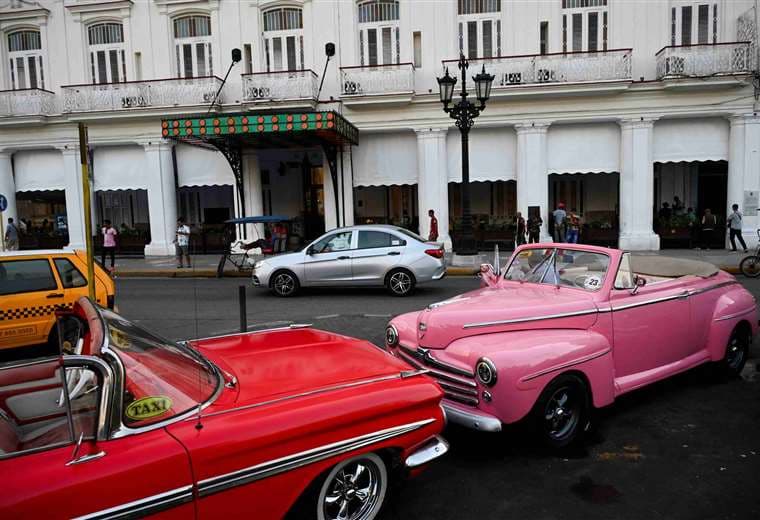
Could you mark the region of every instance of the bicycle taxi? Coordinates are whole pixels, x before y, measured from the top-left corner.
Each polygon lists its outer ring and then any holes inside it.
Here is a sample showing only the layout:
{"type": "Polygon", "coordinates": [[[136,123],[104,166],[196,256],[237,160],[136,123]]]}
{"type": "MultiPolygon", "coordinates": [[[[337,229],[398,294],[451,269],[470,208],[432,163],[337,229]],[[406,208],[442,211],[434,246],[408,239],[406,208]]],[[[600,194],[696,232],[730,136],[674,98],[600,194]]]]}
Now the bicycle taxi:
{"type": "Polygon", "coordinates": [[[240,272],[251,271],[256,261],[265,256],[286,252],[289,235],[288,224],[290,220],[286,217],[274,215],[262,215],[236,218],[225,221],[224,238],[225,248],[217,268],[217,277],[222,278],[226,264],[230,263],[240,272]],[[238,226],[243,226],[252,224],[263,224],[268,228],[262,235],[259,231],[259,226],[253,226],[253,237],[246,239],[236,239],[238,226]]]}

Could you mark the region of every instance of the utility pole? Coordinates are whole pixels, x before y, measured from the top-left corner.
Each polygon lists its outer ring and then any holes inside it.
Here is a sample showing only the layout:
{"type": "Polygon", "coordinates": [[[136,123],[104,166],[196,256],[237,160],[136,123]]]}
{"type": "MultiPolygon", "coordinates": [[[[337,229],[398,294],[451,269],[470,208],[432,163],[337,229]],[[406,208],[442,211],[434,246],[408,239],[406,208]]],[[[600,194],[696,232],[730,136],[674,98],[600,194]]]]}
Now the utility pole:
{"type": "Polygon", "coordinates": [[[84,216],[84,227],[87,262],[87,270],[88,292],[89,297],[94,303],[96,300],[94,266],[94,256],[92,234],[92,230],[91,207],[88,160],[88,139],[87,128],[81,121],[78,125],[80,158],[82,177],[83,208],[84,216]]]}

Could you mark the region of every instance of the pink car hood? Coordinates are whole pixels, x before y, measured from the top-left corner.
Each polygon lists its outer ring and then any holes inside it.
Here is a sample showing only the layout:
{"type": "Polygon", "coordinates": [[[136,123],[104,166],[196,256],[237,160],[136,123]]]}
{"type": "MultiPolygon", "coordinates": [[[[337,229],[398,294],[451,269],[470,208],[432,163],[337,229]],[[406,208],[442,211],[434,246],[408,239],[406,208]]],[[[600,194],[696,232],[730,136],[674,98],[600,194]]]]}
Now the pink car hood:
{"type": "Polygon", "coordinates": [[[433,305],[417,314],[416,332],[418,345],[441,350],[457,339],[488,332],[554,328],[559,326],[563,328],[586,329],[595,324],[597,308],[591,294],[580,290],[535,284],[514,282],[505,284],[497,288],[485,287],[433,305]]]}

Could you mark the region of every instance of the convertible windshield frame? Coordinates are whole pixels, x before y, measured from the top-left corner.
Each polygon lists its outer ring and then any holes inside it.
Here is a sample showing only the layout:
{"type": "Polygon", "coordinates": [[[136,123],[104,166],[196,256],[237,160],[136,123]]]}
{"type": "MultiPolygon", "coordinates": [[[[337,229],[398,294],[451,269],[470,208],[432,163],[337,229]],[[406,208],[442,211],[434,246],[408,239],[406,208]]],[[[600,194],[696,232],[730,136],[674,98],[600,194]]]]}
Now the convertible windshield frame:
{"type": "Polygon", "coordinates": [[[181,344],[160,338],[165,343],[178,349],[206,367],[209,373],[215,378],[216,384],[214,389],[206,400],[189,409],[162,420],[142,426],[134,427],[126,425],[123,420],[124,406],[124,396],[126,389],[126,368],[116,348],[112,346],[112,340],[104,312],[107,311],[88,301],[96,313],[101,328],[103,332],[99,353],[111,367],[113,371],[113,387],[110,396],[110,417],[108,423],[101,426],[108,428],[109,432],[108,438],[114,439],[145,432],[164,427],[170,424],[181,421],[200,413],[218,398],[224,387],[224,376],[218,367],[199,352],[181,344]]]}
{"type": "Polygon", "coordinates": [[[592,293],[600,291],[608,280],[612,263],[612,256],[602,251],[588,251],[571,247],[559,247],[564,244],[558,245],[540,245],[540,247],[531,247],[523,249],[518,254],[513,256],[502,277],[506,281],[512,281],[520,283],[529,283],[543,285],[553,285],[559,287],[574,289],[592,293]],[[552,269],[556,270],[557,261],[560,257],[560,252],[570,252],[576,254],[587,254],[606,258],[606,262],[603,275],[600,279],[597,275],[593,277],[596,284],[593,288],[579,285],[562,283],[558,275],[554,275],[554,281],[547,281],[547,277],[552,269]],[[519,259],[520,254],[531,251],[543,251],[551,254],[546,254],[537,265],[530,270],[530,279],[521,280],[508,278],[511,269],[519,259]]]}

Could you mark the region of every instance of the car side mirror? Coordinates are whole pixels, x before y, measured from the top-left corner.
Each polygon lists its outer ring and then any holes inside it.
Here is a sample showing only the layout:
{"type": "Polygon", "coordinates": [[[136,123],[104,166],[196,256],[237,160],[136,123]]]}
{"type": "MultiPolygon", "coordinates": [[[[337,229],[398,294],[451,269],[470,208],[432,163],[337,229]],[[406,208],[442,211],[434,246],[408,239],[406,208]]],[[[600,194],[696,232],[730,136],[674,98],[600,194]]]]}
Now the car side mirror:
{"type": "Polygon", "coordinates": [[[480,265],[480,272],[481,276],[485,274],[495,274],[495,270],[493,266],[489,263],[484,263],[480,265]]]}
{"type": "Polygon", "coordinates": [[[631,289],[631,294],[634,295],[638,292],[639,288],[644,287],[646,284],[646,279],[642,277],[636,276],[634,278],[634,286],[632,290],[631,289]]]}
{"type": "Polygon", "coordinates": [[[306,251],[306,254],[309,256],[311,256],[315,254],[315,251],[313,247],[309,246],[306,251]]]}

